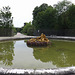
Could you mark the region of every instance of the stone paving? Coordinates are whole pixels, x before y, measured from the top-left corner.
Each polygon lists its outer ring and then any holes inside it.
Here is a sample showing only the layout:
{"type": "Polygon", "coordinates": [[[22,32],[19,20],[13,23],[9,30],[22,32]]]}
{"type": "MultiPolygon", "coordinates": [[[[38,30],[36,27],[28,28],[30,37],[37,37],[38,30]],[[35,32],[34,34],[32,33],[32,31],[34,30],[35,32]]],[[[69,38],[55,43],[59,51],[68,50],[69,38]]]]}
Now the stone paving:
{"type": "Polygon", "coordinates": [[[22,39],[26,39],[35,38],[37,36],[30,36],[24,35],[20,33],[17,33],[16,35],[9,37],[0,37],[0,41],[9,40],[13,40],[22,39]]]}

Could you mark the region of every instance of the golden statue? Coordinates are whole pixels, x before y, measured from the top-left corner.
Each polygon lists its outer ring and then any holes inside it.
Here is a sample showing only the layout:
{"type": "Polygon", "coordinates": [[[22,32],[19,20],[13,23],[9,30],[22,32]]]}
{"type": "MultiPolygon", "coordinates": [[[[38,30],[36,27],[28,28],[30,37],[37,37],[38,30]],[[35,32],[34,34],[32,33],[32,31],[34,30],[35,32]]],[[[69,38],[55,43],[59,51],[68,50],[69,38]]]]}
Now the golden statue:
{"type": "Polygon", "coordinates": [[[51,43],[50,42],[48,39],[49,38],[46,38],[45,34],[42,33],[40,37],[34,38],[31,39],[27,41],[27,45],[30,46],[46,46],[51,43]]]}

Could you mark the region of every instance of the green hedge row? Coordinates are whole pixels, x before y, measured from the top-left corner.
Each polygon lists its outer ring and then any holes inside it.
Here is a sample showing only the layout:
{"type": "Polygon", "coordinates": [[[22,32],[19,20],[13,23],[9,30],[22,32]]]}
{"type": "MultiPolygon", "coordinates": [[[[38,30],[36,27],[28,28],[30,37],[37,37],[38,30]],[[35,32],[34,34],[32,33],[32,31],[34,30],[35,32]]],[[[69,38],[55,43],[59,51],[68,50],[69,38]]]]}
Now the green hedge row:
{"type": "Polygon", "coordinates": [[[0,28],[0,36],[13,36],[14,34],[13,30],[11,29],[13,28],[0,28]]]}

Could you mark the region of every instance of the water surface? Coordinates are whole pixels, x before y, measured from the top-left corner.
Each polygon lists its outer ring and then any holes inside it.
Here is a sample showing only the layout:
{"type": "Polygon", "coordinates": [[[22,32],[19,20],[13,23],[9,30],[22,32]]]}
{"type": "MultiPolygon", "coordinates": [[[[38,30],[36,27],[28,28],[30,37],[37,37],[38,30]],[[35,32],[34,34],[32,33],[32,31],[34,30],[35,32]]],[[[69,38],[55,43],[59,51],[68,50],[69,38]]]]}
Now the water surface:
{"type": "Polygon", "coordinates": [[[75,66],[75,41],[65,41],[55,40],[51,40],[52,43],[53,44],[46,47],[29,47],[27,46],[25,41],[23,40],[19,40],[17,41],[10,41],[0,42],[0,67],[7,68],[15,68],[30,69],[38,69],[47,68],[45,69],[49,68],[64,67],[66,67],[75,66]]]}

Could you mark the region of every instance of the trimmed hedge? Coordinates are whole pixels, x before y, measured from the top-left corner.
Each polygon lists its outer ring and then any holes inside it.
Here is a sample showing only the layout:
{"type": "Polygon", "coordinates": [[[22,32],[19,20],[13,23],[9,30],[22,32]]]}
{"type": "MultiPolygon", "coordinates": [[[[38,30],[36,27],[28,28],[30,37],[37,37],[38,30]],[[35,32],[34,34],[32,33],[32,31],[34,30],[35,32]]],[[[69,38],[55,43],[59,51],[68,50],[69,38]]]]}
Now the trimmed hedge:
{"type": "Polygon", "coordinates": [[[11,29],[13,28],[0,28],[0,36],[13,36],[14,34],[13,30],[11,29]]]}
{"type": "Polygon", "coordinates": [[[34,31],[34,33],[33,34],[37,36],[37,35],[41,35],[41,33],[43,33],[47,36],[53,35],[62,36],[75,36],[75,29],[63,29],[59,30],[39,30],[39,33],[38,30],[34,31]]]}

